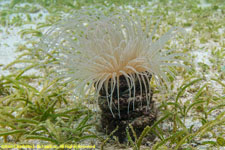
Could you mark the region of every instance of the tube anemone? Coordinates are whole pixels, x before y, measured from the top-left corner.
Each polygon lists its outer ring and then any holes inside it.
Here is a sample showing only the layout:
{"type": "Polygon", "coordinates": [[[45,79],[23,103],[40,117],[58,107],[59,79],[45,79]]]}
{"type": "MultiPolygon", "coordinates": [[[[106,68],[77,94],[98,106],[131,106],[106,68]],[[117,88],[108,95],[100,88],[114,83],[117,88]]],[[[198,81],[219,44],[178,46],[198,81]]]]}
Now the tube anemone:
{"type": "Polygon", "coordinates": [[[53,65],[59,74],[67,78],[69,83],[73,81],[76,83],[75,91],[82,95],[89,94],[91,88],[95,87],[95,94],[97,99],[104,98],[107,103],[104,102],[108,107],[113,117],[119,117],[121,120],[121,99],[126,95],[126,104],[128,105],[126,113],[129,114],[132,103],[133,112],[136,98],[138,95],[142,101],[144,97],[148,110],[151,104],[152,90],[150,86],[150,81],[153,76],[155,82],[159,87],[163,87],[163,85],[169,85],[168,74],[174,77],[175,75],[170,71],[170,67],[180,66],[176,57],[181,55],[180,53],[176,53],[172,50],[166,51],[161,50],[167,41],[177,33],[180,29],[175,27],[171,29],[156,41],[153,41],[153,37],[156,31],[157,24],[150,34],[151,23],[146,23],[145,27],[141,22],[141,18],[137,16],[131,16],[126,13],[114,13],[107,15],[97,11],[85,11],[74,15],[52,27],[47,33],[41,42],[44,50],[55,59],[58,65],[53,65]]]}

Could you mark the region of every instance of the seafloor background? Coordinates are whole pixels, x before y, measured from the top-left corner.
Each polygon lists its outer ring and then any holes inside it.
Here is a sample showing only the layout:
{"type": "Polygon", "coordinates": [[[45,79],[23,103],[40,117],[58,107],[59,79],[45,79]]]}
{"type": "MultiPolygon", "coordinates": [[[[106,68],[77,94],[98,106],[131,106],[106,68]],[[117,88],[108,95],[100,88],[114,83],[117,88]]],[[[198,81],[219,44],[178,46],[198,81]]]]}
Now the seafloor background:
{"type": "MultiPolygon", "coordinates": [[[[159,26],[159,35],[166,31],[172,26],[179,26],[183,28],[187,31],[182,47],[177,47],[187,54],[191,66],[192,72],[188,73],[179,69],[177,78],[173,83],[173,93],[167,95],[163,98],[156,94],[153,100],[157,102],[157,106],[161,106],[164,98],[172,102],[182,86],[185,83],[191,79],[204,78],[203,82],[191,86],[179,100],[179,102],[182,106],[187,107],[194,103],[196,96],[200,100],[210,101],[208,105],[202,103],[188,113],[182,126],[194,133],[198,132],[200,128],[217,117],[224,112],[225,98],[225,84],[224,80],[225,70],[225,8],[225,1],[221,0],[190,0],[183,2],[177,0],[171,1],[167,0],[143,1],[129,1],[125,2],[111,1],[75,1],[69,0],[61,4],[58,0],[40,1],[23,0],[19,2],[15,0],[0,0],[0,76],[6,76],[12,74],[27,67],[27,63],[17,63],[5,69],[3,68],[15,60],[19,55],[24,53],[23,48],[30,49],[34,48],[34,43],[38,41],[51,25],[78,9],[91,9],[96,8],[102,11],[106,11],[110,10],[115,11],[119,8],[127,10],[129,12],[148,17],[153,15],[162,16],[161,22],[159,26]],[[203,115],[208,112],[211,110],[206,119],[203,115]],[[202,91],[198,92],[199,88],[202,91]]],[[[225,137],[225,123],[210,127],[206,130],[204,136],[198,136],[193,134],[194,138],[184,144],[183,147],[190,147],[198,149],[225,149],[224,147],[218,144],[218,137],[225,137]]],[[[154,143],[165,140],[165,145],[172,149],[176,146],[177,142],[167,144],[166,140],[169,136],[172,130],[173,122],[169,120],[161,123],[159,126],[162,130],[158,131],[159,136],[154,143]]],[[[112,142],[112,146],[108,145],[108,149],[119,149],[121,145],[112,142]]],[[[34,69],[26,71],[25,75],[31,75],[38,72],[34,69]]],[[[40,141],[34,139],[34,143],[39,143],[40,141]]],[[[2,124],[0,128],[6,128],[2,124]]],[[[5,131],[1,129],[0,134],[5,131]]],[[[8,126],[7,130],[12,130],[8,126]]],[[[30,58],[25,56],[24,59],[30,58]]],[[[149,146],[153,146],[152,142],[149,146]]],[[[100,144],[100,141],[95,144],[100,144]]],[[[13,142],[17,142],[10,139],[13,142]]]]}

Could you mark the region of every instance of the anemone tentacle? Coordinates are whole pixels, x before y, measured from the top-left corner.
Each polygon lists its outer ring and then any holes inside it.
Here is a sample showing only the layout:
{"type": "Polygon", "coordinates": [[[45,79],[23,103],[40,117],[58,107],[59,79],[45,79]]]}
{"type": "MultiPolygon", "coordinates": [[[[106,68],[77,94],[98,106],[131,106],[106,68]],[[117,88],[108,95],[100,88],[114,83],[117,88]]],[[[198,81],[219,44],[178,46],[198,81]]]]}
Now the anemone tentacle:
{"type": "MultiPolygon", "coordinates": [[[[108,103],[111,111],[113,103],[112,98],[112,93],[117,91],[117,98],[120,99],[120,81],[120,76],[124,76],[128,86],[129,97],[135,97],[135,87],[137,83],[141,85],[141,92],[145,93],[147,101],[149,100],[148,94],[151,90],[148,76],[150,73],[158,86],[167,85],[169,84],[169,80],[166,74],[170,74],[172,77],[176,77],[170,69],[170,67],[179,66],[183,66],[176,57],[183,55],[179,53],[174,53],[174,50],[166,51],[161,50],[168,40],[170,40],[176,33],[182,30],[176,27],[172,28],[154,43],[153,38],[156,32],[159,20],[157,22],[151,33],[149,33],[151,24],[147,22],[145,28],[141,22],[141,18],[137,16],[131,16],[121,11],[124,13],[115,13],[107,16],[100,12],[82,12],[62,21],[49,30],[42,42],[42,45],[45,45],[45,52],[56,59],[58,65],[54,64],[53,65],[59,73],[70,81],[76,81],[75,91],[79,90],[83,95],[85,93],[95,86],[97,96],[101,89],[105,90],[108,103]],[[55,50],[55,54],[51,52],[55,50]]],[[[119,101],[116,109],[120,110],[119,101]]]]}

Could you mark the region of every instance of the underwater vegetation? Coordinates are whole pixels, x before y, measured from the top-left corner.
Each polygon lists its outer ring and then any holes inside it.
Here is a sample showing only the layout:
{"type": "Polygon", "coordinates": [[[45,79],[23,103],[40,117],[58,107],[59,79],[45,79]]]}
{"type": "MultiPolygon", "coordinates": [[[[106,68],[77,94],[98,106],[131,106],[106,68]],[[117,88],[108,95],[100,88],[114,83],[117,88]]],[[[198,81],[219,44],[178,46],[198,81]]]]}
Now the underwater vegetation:
{"type": "MultiPolygon", "coordinates": [[[[0,34],[5,35],[10,39],[16,29],[16,36],[20,36],[21,42],[14,47],[18,53],[18,57],[11,64],[1,65],[0,88],[0,140],[1,144],[15,143],[20,144],[75,144],[96,145],[97,149],[183,149],[224,149],[225,124],[224,99],[225,88],[223,67],[225,54],[224,27],[224,1],[200,1],[189,0],[184,2],[179,0],[169,1],[80,1],[67,0],[63,1],[53,0],[27,0],[7,2],[0,0],[0,23],[1,27],[0,34]],[[187,30],[185,35],[175,33],[187,30]],[[9,74],[1,73],[8,70],[9,74]]],[[[0,56],[5,52],[1,50],[10,48],[5,40],[0,46],[0,56]]]]}

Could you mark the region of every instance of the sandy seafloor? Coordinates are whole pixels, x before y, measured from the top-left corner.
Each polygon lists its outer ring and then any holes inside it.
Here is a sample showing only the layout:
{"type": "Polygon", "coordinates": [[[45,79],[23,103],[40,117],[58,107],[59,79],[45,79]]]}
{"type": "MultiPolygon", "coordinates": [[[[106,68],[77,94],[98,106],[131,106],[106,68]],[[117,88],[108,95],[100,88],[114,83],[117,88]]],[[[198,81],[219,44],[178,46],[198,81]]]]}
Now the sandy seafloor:
{"type": "MultiPolygon", "coordinates": [[[[42,9],[37,13],[35,13],[29,14],[32,19],[33,20],[31,24],[25,24],[21,26],[16,26],[8,25],[4,26],[6,27],[0,26],[0,66],[9,64],[9,63],[13,62],[20,53],[18,52],[17,51],[17,47],[22,44],[24,44],[28,41],[26,39],[22,38],[20,32],[25,29],[35,29],[38,23],[44,22],[45,20],[45,18],[48,14],[48,12],[42,9]],[[40,13],[41,15],[42,13],[42,18],[38,17],[40,13]]],[[[0,1],[0,11],[6,3],[10,3],[10,1],[8,0],[4,1],[0,1]]],[[[0,74],[7,75],[9,72],[1,67],[0,70],[0,74]]],[[[23,68],[23,65],[16,65],[16,67],[21,68],[23,68]]],[[[14,14],[9,17],[13,17],[16,15],[14,14]]],[[[29,48],[30,44],[25,45],[29,48]]],[[[25,4],[21,4],[21,6],[25,5],[26,3],[25,4]]],[[[30,38],[36,38],[31,36],[30,38]]]]}
{"type": "MultiPolygon", "coordinates": [[[[45,21],[45,16],[47,16],[49,12],[42,10],[37,13],[41,13],[43,15],[42,18],[37,19],[32,23],[34,24],[28,24],[17,27],[18,26],[8,26],[4,27],[0,26],[0,73],[1,75],[5,75],[9,74],[9,72],[5,70],[1,69],[4,68],[1,66],[11,63],[19,54],[16,50],[18,45],[21,44],[26,43],[26,39],[22,38],[20,35],[20,31],[24,29],[28,29],[31,28],[35,29],[37,24],[37,23],[45,21]]],[[[208,65],[212,65],[209,60],[210,55],[210,51],[204,51],[199,49],[199,50],[192,51],[192,55],[196,56],[194,64],[195,63],[196,64],[200,62],[204,63],[208,65]]],[[[186,126],[189,127],[194,124],[195,128],[197,128],[201,126],[201,122],[199,121],[193,121],[193,117],[189,117],[186,121],[186,126]]],[[[218,93],[222,93],[222,87],[214,82],[212,80],[212,85],[218,93]]],[[[168,128],[168,126],[172,126],[172,124],[164,124],[163,123],[162,128],[168,128]]],[[[198,7],[206,7],[210,6],[210,4],[202,3],[203,4],[198,7]]],[[[0,7],[6,3],[11,2],[9,1],[1,1],[0,3],[0,7]]],[[[211,117],[212,121],[214,118],[218,113],[219,112],[214,112],[211,117]]],[[[33,13],[35,14],[30,14],[31,17],[34,18],[38,16],[38,14],[33,13]]],[[[202,149],[202,150],[207,148],[207,146],[199,146],[198,149],[202,149]]],[[[209,47],[216,43],[212,42],[208,42],[210,43],[207,43],[209,47]]],[[[210,78],[215,73],[211,73],[206,77],[210,78]]],[[[188,32],[189,32],[193,29],[189,28],[184,29],[188,32]]],[[[211,139],[210,137],[208,138],[203,139],[206,140],[214,140],[215,142],[215,139],[211,139]]],[[[16,67],[20,68],[23,68],[23,65],[19,65],[16,67]]],[[[220,33],[221,32],[224,32],[225,29],[221,29],[220,33]]],[[[225,148],[225,147],[221,147],[221,150],[225,148]]],[[[206,45],[202,45],[203,48],[206,45]]],[[[133,8],[130,6],[126,6],[128,7],[133,8]]]]}

